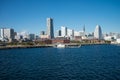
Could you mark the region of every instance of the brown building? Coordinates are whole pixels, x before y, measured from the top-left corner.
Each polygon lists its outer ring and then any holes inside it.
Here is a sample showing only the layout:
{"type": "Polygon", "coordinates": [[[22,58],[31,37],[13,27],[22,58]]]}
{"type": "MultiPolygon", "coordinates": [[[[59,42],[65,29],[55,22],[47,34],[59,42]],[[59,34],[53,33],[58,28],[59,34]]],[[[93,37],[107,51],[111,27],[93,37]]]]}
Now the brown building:
{"type": "Polygon", "coordinates": [[[62,37],[57,37],[59,38],[54,38],[56,39],[52,40],[52,43],[70,43],[70,40],[66,38],[62,37]]]}
{"type": "Polygon", "coordinates": [[[88,43],[93,43],[98,44],[105,43],[105,41],[103,40],[93,39],[87,40],[89,39],[85,39],[81,41],[88,43]]]}
{"type": "Polygon", "coordinates": [[[82,39],[82,37],[80,36],[74,36],[74,40],[77,41],[81,41],[82,39]]]}
{"type": "Polygon", "coordinates": [[[40,40],[41,43],[46,44],[52,44],[52,40],[46,39],[42,40],[44,39],[40,40]]]}

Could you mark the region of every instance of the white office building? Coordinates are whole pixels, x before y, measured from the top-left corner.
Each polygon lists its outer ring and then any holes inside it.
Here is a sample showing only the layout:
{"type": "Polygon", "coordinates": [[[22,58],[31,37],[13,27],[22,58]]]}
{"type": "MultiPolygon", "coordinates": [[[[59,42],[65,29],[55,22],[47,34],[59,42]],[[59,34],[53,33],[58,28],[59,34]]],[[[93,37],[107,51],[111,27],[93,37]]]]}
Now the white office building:
{"type": "Polygon", "coordinates": [[[61,26],[61,35],[62,37],[66,37],[67,35],[67,27],[61,26]]]}
{"type": "Polygon", "coordinates": [[[118,44],[119,43],[120,44],[120,38],[116,40],[118,44]]]}
{"type": "Polygon", "coordinates": [[[9,41],[13,40],[15,35],[14,30],[15,29],[3,28],[1,29],[0,30],[0,37],[2,41],[6,40],[9,41]]]}
{"type": "Polygon", "coordinates": [[[80,35],[79,31],[74,31],[74,36],[80,36],[80,35]]]}
{"type": "Polygon", "coordinates": [[[74,31],[74,36],[85,36],[85,32],[83,31],[74,31]]]}
{"type": "Polygon", "coordinates": [[[70,37],[71,41],[73,39],[74,35],[74,30],[71,29],[67,29],[67,36],[70,37]]]}

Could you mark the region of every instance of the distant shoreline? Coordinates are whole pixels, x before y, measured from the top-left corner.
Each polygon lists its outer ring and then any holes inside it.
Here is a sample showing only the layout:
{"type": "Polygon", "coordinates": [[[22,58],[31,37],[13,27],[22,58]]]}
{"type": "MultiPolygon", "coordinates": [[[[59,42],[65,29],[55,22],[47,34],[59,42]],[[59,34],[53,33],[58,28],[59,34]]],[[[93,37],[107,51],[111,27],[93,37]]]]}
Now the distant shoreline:
{"type": "MultiPolygon", "coordinates": [[[[54,46],[54,44],[50,44],[52,45],[15,45],[9,46],[11,45],[7,46],[0,46],[0,50],[9,49],[16,49],[29,48],[51,48],[49,47],[53,48],[54,46]]],[[[102,43],[96,44],[97,43],[93,44],[74,44],[75,46],[78,45],[84,46],[91,45],[106,45],[108,43],[102,43]]],[[[70,45],[72,44],[68,44],[66,45],[70,45]]],[[[73,44],[72,45],[73,47],[73,44]]]]}

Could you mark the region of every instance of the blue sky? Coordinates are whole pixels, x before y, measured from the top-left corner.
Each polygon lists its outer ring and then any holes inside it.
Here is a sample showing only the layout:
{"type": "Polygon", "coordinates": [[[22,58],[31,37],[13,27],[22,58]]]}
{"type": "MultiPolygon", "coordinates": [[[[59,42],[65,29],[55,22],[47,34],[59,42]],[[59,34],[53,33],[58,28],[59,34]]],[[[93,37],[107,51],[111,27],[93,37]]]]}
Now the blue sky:
{"type": "Polygon", "coordinates": [[[29,32],[31,33],[35,33],[39,34],[41,30],[45,30],[46,32],[46,18],[50,17],[54,19],[54,28],[55,30],[60,29],[60,26],[65,26],[71,29],[78,30],[76,31],[82,30],[82,29],[85,24],[86,30],[86,32],[93,32],[95,28],[95,27],[98,23],[101,27],[104,33],[107,32],[120,32],[120,0],[0,0],[0,27],[13,28],[15,29],[15,31],[19,32],[24,30],[29,32]]]}

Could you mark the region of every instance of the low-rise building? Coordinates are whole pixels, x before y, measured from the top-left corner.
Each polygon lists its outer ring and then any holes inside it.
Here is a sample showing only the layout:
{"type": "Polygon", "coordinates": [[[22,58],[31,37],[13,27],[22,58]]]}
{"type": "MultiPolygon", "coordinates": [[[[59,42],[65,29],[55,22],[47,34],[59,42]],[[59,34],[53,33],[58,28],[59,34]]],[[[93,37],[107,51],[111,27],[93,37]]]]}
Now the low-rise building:
{"type": "Polygon", "coordinates": [[[70,39],[69,39],[62,37],[59,37],[55,38],[53,41],[52,39],[52,43],[70,43],[70,39]]]}
{"type": "Polygon", "coordinates": [[[48,35],[40,35],[40,38],[43,39],[49,39],[51,37],[48,35]]]}
{"type": "Polygon", "coordinates": [[[120,38],[115,41],[120,44],[120,38]]]}

